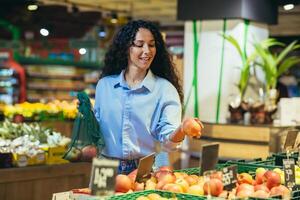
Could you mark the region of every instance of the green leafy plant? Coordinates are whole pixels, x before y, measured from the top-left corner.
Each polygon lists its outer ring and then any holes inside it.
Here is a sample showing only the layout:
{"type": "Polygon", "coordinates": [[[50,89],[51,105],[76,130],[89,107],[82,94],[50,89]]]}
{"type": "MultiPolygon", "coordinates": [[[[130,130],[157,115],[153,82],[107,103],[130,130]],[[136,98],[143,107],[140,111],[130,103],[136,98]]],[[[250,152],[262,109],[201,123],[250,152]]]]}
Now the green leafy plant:
{"type": "Polygon", "coordinates": [[[250,75],[250,69],[252,64],[256,58],[257,57],[256,52],[251,53],[250,57],[249,55],[248,57],[245,51],[243,51],[238,42],[233,36],[223,34],[222,36],[229,42],[233,45],[239,54],[242,61],[242,66],[240,69],[240,78],[238,83],[237,86],[239,90],[241,98],[242,101],[248,84],[248,83],[250,75]]]}
{"type": "Polygon", "coordinates": [[[285,72],[296,64],[300,62],[300,58],[296,56],[293,56],[287,57],[288,54],[294,50],[300,48],[300,45],[295,41],[286,46],[282,43],[278,42],[277,40],[273,38],[269,38],[261,42],[258,42],[254,44],[255,49],[257,54],[261,59],[257,64],[261,67],[265,74],[266,88],[267,92],[271,89],[275,89],[276,87],[278,78],[285,72]],[[279,54],[273,53],[269,50],[271,46],[280,46],[285,47],[279,54]]]}

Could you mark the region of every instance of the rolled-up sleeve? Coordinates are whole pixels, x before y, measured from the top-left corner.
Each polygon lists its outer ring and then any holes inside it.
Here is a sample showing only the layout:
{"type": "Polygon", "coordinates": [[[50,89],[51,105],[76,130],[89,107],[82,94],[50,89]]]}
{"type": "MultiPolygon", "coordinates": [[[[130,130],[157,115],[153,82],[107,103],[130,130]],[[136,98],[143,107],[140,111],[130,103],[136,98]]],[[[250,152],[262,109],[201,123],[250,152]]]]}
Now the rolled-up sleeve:
{"type": "Polygon", "coordinates": [[[170,136],[179,126],[181,122],[181,105],[178,93],[175,87],[169,87],[167,93],[162,96],[160,103],[161,107],[161,111],[158,123],[156,127],[156,129],[157,139],[161,142],[162,146],[163,151],[173,151],[177,150],[180,146],[181,142],[177,143],[173,142],[170,140],[170,136]]]}
{"type": "Polygon", "coordinates": [[[96,118],[99,123],[100,121],[100,104],[103,88],[101,90],[102,85],[101,80],[99,80],[96,87],[95,100],[94,106],[94,110],[95,118],[96,118]]]}

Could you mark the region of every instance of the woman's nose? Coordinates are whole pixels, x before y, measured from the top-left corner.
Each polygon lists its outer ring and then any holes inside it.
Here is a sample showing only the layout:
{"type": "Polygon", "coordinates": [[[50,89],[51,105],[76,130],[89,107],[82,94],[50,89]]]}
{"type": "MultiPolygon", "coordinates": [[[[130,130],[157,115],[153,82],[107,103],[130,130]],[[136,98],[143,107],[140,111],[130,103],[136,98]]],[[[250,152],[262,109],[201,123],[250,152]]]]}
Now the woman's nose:
{"type": "Polygon", "coordinates": [[[146,43],[143,47],[143,51],[146,52],[150,52],[150,49],[148,45],[146,43]]]}

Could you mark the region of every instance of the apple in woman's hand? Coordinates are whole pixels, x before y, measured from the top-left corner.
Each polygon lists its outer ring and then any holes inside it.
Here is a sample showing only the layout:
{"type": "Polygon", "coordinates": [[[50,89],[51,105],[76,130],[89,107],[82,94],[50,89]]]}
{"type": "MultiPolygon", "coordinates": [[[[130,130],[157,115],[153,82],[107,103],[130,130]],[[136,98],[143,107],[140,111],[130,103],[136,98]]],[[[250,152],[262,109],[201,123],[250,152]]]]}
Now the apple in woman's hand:
{"type": "Polygon", "coordinates": [[[198,137],[198,139],[201,135],[202,134],[201,131],[203,127],[203,125],[199,119],[198,118],[194,118],[190,117],[191,118],[186,118],[183,122],[182,128],[184,133],[189,136],[196,137],[198,137]]]}

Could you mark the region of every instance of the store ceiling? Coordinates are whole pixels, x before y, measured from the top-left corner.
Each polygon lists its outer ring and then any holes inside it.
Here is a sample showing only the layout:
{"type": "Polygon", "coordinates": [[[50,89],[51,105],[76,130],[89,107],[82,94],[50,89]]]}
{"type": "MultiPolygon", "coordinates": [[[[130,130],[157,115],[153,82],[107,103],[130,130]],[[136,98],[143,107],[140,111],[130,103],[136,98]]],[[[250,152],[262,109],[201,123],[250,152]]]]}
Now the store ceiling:
{"type": "MultiPolygon", "coordinates": [[[[30,1],[36,1],[34,0],[1,0],[0,13],[0,19],[10,22],[20,28],[22,32],[21,36],[24,37],[24,32],[29,31],[33,31],[35,35],[39,35],[39,30],[42,26],[46,26],[53,30],[55,30],[51,36],[55,38],[78,38],[83,37],[86,32],[94,26],[99,23],[99,20],[111,16],[111,11],[116,11],[120,17],[129,17],[135,19],[147,19],[163,23],[178,24],[183,24],[180,22],[176,21],[177,0],[38,0],[39,5],[40,5],[38,10],[29,12],[26,8],[26,4],[30,1]]],[[[284,11],[280,8],[279,24],[275,26],[270,26],[271,35],[300,35],[300,0],[277,0],[278,4],[282,5],[287,2],[291,1],[297,4],[296,8],[290,11],[284,11]]],[[[0,38],[10,39],[12,34],[0,27],[0,38]]]]}
{"type": "Polygon", "coordinates": [[[101,11],[105,13],[108,11],[116,11],[120,14],[129,16],[135,19],[141,19],[139,18],[146,19],[156,21],[175,21],[176,19],[177,0],[38,0],[46,4],[67,4],[71,5],[73,4],[78,6],[80,10],[96,10],[101,11]]]}

